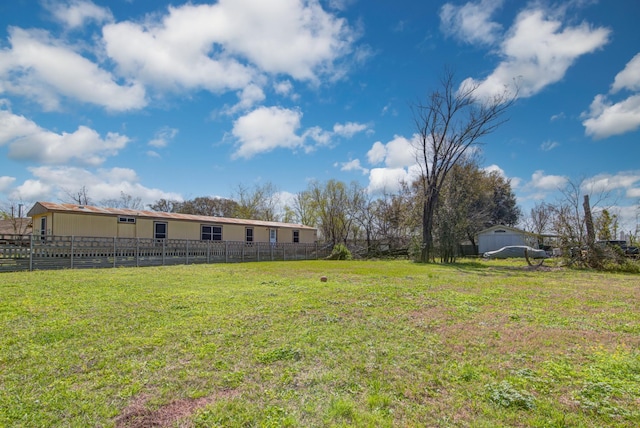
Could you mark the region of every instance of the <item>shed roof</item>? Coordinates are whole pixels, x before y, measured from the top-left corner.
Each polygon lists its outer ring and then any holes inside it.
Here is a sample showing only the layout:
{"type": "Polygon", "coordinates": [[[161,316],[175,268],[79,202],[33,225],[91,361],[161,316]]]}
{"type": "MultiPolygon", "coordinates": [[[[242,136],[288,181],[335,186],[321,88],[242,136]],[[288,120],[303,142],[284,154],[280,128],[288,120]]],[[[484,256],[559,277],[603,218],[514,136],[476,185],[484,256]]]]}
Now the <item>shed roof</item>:
{"type": "Polygon", "coordinates": [[[97,207],[93,206],[63,203],[41,202],[36,202],[27,215],[32,216],[42,214],[49,212],[62,212],[80,214],[116,216],[121,215],[142,218],[189,221],[211,223],[256,226],[261,226],[275,228],[305,229],[316,230],[316,228],[300,224],[266,221],[221,217],[208,216],[155,211],[97,207]]]}

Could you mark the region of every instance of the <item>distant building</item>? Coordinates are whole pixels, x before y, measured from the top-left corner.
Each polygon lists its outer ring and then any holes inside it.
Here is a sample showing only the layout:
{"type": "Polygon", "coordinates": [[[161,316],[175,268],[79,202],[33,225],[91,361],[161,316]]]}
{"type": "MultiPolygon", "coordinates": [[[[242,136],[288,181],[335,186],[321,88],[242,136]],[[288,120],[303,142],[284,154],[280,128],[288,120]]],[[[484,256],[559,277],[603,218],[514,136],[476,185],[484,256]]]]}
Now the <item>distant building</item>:
{"type": "Polygon", "coordinates": [[[317,239],[317,229],[306,225],[286,223],[172,213],[141,210],[106,208],[82,205],[45,202],[37,202],[27,214],[33,219],[33,235],[136,238],[197,240],[206,241],[221,241],[277,243],[314,243],[317,239]]]}

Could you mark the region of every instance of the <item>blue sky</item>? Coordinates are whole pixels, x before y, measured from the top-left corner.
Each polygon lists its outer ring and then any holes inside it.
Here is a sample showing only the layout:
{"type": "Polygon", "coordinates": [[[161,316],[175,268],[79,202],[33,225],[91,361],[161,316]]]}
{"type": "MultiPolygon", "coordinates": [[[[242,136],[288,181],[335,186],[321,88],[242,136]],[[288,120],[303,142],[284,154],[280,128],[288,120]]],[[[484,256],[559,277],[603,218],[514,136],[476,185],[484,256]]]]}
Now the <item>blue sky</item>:
{"type": "Polygon", "coordinates": [[[446,66],[456,71],[457,80],[477,83],[479,95],[518,81],[520,97],[508,113],[509,121],[482,141],[482,167],[499,171],[511,180],[519,202],[525,212],[538,201],[555,202],[566,182],[582,183],[587,193],[606,191],[610,198],[602,203],[620,216],[626,229],[635,229],[640,195],[640,2],[619,1],[491,1],[325,0],[233,0],[178,2],[127,0],[96,1],[18,0],[0,4],[0,201],[61,201],[84,186],[94,201],[118,198],[121,191],[150,203],[160,198],[184,199],[203,195],[232,197],[239,184],[246,187],[272,182],[282,193],[282,198],[306,188],[309,180],[358,181],[373,194],[396,189],[400,179],[410,179],[416,171],[410,145],[415,129],[410,107],[436,88],[446,66]]]}

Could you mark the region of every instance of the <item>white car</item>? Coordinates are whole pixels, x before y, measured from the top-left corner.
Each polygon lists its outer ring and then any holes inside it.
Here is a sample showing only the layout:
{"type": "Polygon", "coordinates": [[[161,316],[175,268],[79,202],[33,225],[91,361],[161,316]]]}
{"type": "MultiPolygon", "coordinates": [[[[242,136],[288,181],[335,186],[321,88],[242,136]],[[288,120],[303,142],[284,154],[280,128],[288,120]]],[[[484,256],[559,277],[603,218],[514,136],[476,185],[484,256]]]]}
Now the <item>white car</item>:
{"type": "Polygon", "coordinates": [[[484,258],[497,258],[501,259],[512,258],[525,258],[525,251],[526,249],[529,258],[536,259],[547,258],[548,256],[545,250],[535,249],[528,246],[505,246],[498,250],[486,252],[483,255],[484,258]]]}

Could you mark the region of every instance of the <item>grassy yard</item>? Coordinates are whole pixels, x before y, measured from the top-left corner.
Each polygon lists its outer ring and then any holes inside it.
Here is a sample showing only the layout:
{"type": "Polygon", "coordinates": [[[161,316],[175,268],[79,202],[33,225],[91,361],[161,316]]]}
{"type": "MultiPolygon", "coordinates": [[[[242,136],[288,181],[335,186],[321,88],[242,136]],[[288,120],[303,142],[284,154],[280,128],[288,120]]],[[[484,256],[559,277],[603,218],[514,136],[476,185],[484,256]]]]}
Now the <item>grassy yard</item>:
{"type": "Polygon", "coordinates": [[[554,269],[530,270],[521,262],[464,262],[451,266],[426,266],[404,261],[350,262],[311,261],[19,273],[0,274],[0,426],[231,427],[417,426],[640,427],[640,276],[554,269]]]}

